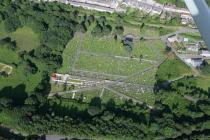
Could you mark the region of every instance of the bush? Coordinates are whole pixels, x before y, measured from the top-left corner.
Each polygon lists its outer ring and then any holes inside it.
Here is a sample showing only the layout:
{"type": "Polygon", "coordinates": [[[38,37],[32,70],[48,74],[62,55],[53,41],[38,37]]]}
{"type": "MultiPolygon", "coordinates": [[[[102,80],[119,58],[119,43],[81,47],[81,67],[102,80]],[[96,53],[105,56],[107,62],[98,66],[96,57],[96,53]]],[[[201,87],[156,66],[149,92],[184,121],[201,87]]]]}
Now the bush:
{"type": "Polygon", "coordinates": [[[14,16],[13,16],[6,19],[4,23],[5,25],[5,30],[8,32],[13,32],[14,31],[20,27],[21,27],[21,23],[18,17],[16,16],[18,15],[14,16]]]}
{"type": "Polygon", "coordinates": [[[121,35],[123,35],[124,29],[122,26],[118,26],[116,27],[115,28],[116,34],[121,35]]]}

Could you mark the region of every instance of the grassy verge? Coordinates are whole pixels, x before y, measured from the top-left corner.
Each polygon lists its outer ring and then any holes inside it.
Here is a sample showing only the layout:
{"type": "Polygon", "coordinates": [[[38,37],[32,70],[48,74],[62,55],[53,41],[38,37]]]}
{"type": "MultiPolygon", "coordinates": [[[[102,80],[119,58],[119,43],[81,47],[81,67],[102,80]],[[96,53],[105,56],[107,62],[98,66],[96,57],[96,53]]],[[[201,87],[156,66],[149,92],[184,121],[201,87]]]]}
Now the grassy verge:
{"type": "Polygon", "coordinates": [[[156,79],[159,81],[172,80],[176,78],[180,77],[184,75],[192,75],[193,72],[192,71],[190,67],[189,67],[181,61],[181,60],[174,56],[173,56],[169,58],[163,63],[163,64],[159,66],[159,68],[157,72],[156,79]]]}

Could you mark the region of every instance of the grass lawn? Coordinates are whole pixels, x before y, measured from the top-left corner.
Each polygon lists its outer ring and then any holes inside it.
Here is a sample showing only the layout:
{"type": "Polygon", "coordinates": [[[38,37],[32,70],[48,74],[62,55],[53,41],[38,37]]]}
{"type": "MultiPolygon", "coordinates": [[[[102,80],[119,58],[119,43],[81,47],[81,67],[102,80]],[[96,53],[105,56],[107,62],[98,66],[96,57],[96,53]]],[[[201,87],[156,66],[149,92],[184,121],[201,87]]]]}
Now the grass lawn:
{"type": "Polygon", "coordinates": [[[203,88],[204,90],[208,90],[209,87],[210,89],[210,76],[204,76],[206,77],[201,77],[195,78],[196,84],[197,86],[203,88]]]}
{"type": "Polygon", "coordinates": [[[22,50],[29,51],[39,46],[39,35],[36,33],[30,28],[26,26],[23,27],[18,29],[14,32],[10,33],[7,33],[4,29],[4,24],[2,23],[0,23],[0,39],[3,38],[7,37],[11,37],[12,39],[16,41],[18,47],[22,50]]]}
{"type": "MultiPolygon", "coordinates": [[[[83,51],[98,53],[105,53],[111,55],[130,56],[129,55],[129,54],[125,49],[122,44],[121,41],[117,41],[112,38],[106,39],[107,38],[102,38],[94,37],[89,34],[85,34],[85,36],[82,43],[83,45],[81,49],[83,51]]],[[[79,37],[77,37],[78,39],[79,41],[79,37]]]]}
{"type": "MultiPolygon", "coordinates": [[[[0,77],[0,90],[1,90],[6,87],[16,88],[18,89],[13,90],[13,92],[23,92],[30,93],[34,91],[34,89],[42,79],[42,72],[38,71],[35,75],[29,74],[25,74],[23,66],[19,65],[20,62],[21,64],[21,60],[18,55],[18,51],[13,51],[9,49],[4,46],[0,46],[1,47],[0,54],[0,62],[11,65],[13,67],[13,71],[12,74],[7,77],[0,77]],[[16,87],[20,85],[24,85],[20,88],[17,88],[19,87],[16,87]],[[13,65],[18,63],[18,66],[13,65]]],[[[4,29],[4,24],[0,22],[0,38],[8,37],[9,36],[10,37],[17,42],[17,45],[20,50],[24,50],[28,51],[39,46],[39,36],[35,33],[33,32],[31,28],[27,27],[26,26],[18,29],[14,32],[10,33],[6,33],[4,29]]],[[[40,70],[45,67],[41,62],[35,62],[38,67],[40,70]]]]}
{"type": "MultiPolygon", "coordinates": [[[[133,76],[125,80],[125,82],[131,83],[129,82],[131,82],[143,85],[148,85],[153,86],[155,83],[156,82],[155,77],[157,70],[157,68],[154,68],[150,70],[141,74],[133,76]]],[[[141,72],[140,70],[139,72],[141,72]]]]}
{"type": "MultiPolygon", "coordinates": [[[[102,56],[91,56],[84,54],[81,53],[78,57],[79,61],[77,61],[77,68],[81,69],[83,66],[86,70],[88,69],[96,71],[98,70],[93,68],[94,64],[94,62],[97,66],[97,61],[101,64],[100,68],[103,69],[103,65],[105,66],[109,64],[105,64],[111,62],[117,66],[121,64],[118,63],[120,62],[115,59],[114,59],[110,57],[117,56],[129,57],[132,56],[138,58],[141,54],[143,57],[143,59],[156,60],[157,60],[158,57],[162,59],[164,58],[164,54],[165,48],[163,43],[159,40],[155,40],[149,41],[150,40],[145,40],[134,42],[134,46],[132,51],[131,53],[127,52],[121,41],[117,41],[111,38],[112,39],[100,38],[94,37],[87,33],[88,34],[84,34],[84,36],[82,40],[82,45],[80,51],[88,53],[93,53],[97,55],[104,55],[102,56]],[[84,67],[89,67],[87,68],[84,67]]],[[[74,39],[69,42],[63,54],[63,59],[64,59],[62,68],[57,72],[65,73],[70,71],[72,67],[72,65],[76,56],[77,49],[80,44],[81,43],[79,43],[81,39],[79,35],[75,35],[74,39]]],[[[131,61],[131,63],[135,63],[135,65],[140,65],[135,62],[131,61]]],[[[115,66],[115,71],[117,72],[116,68],[115,66]]],[[[103,72],[107,70],[102,70],[103,72]]],[[[126,62],[121,62],[124,63],[128,63],[126,62]]],[[[126,64],[127,66],[130,64],[126,64]]],[[[108,69],[112,69],[114,68],[110,68],[108,69]]],[[[123,66],[122,69],[123,71],[123,66]]]]}
{"type": "Polygon", "coordinates": [[[17,64],[20,60],[16,52],[9,49],[5,46],[0,46],[1,47],[0,54],[0,62],[2,62],[6,64],[10,64],[15,63],[17,64]]]}
{"type": "Polygon", "coordinates": [[[12,38],[12,39],[16,40],[17,44],[18,48],[19,46],[21,50],[29,51],[39,46],[39,35],[34,32],[31,28],[24,26],[25,27],[21,28],[18,29],[10,35],[12,38]]]}
{"type": "Polygon", "coordinates": [[[145,28],[144,26],[141,30],[140,28],[140,35],[143,36],[148,37],[146,36],[153,37],[159,37],[159,29],[154,27],[145,26],[145,28]]]}
{"type": "Polygon", "coordinates": [[[131,74],[142,70],[146,68],[151,66],[151,64],[147,62],[144,62],[142,63],[136,60],[127,59],[129,60],[114,59],[110,57],[97,56],[85,55],[81,55],[79,59],[76,64],[76,66],[75,68],[79,70],[83,70],[96,72],[110,74],[127,76],[131,74]]]}
{"type": "MultiPolygon", "coordinates": [[[[89,33],[84,33],[82,39],[80,34],[76,34],[72,40],[70,40],[64,51],[63,56],[63,64],[62,68],[57,71],[60,73],[67,73],[71,71],[74,65],[75,70],[80,70],[106,74],[110,74],[122,76],[128,76],[134,73],[137,73],[142,71],[153,66],[152,62],[153,63],[165,58],[165,44],[158,40],[142,40],[134,42],[134,46],[130,54],[125,48],[120,40],[115,40],[111,36],[100,38],[94,37],[89,33]],[[139,58],[141,54],[143,56],[143,60],[141,62],[139,58]],[[136,59],[130,59],[131,56],[136,59]],[[75,58],[76,62],[74,63],[75,58]]],[[[140,84],[144,84],[148,85],[153,86],[155,82],[155,76],[157,69],[156,67],[150,71],[144,73],[140,75],[136,75],[125,80],[124,82],[140,84]]],[[[86,101],[89,102],[93,97],[100,96],[101,90],[94,90],[75,94],[75,99],[78,99],[82,94],[86,97],[86,101]]],[[[120,104],[124,99],[120,97],[108,90],[104,90],[102,97],[102,101],[105,102],[112,98],[120,104]]],[[[134,93],[134,97],[142,101],[149,102],[149,104],[153,104],[154,100],[152,93],[148,95],[148,99],[145,98],[147,94],[141,95],[134,93]]],[[[131,28],[127,30],[127,34],[128,33],[135,30],[136,34],[140,33],[140,29],[136,28],[131,28]]],[[[148,32],[145,30],[144,34],[154,34],[154,36],[158,36],[160,32],[148,32]]],[[[62,90],[62,87],[56,87],[52,90],[62,90]]],[[[71,98],[73,95],[66,95],[66,98],[71,98]]],[[[109,77],[108,79],[106,76],[106,80],[112,79],[109,77]]]]}
{"type": "Polygon", "coordinates": [[[202,38],[200,34],[201,33],[183,33],[179,35],[181,36],[189,39],[189,42],[194,42],[203,40],[202,39],[202,38]]]}
{"type": "Polygon", "coordinates": [[[42,72],[38,72],[34,75],[31,74],[25,75],[23,68],[24,70],[24,68],[20,66],[16,68],[13,68],[13,70],[12,74],[7,77],[1,77],[0,80],[0,90],[1,90],[6,87],[7,87],[11,86],[9,87],[15,88],[19,85],[24,85],[22,89],[16,88],[20,91],[14,90],[12,91],[15,92],[25,92],[30,94],[31,93],[35,90],[34,89],[42,79],[42,72]]]}
{"type": "Polygon", "coordinates": [[[198,76],[200,77],[195,77],[186,79],[187,83],[188,81],[191,82],[194,86],[199,87],[207,91],[208,91],[208,88],[210,88],[210,76],[198,76]]]}
{"type": "MultiPolygon", "coordinates": [[[[110,99],[114,99],[114,100],[117,105],[122,104],[125,100],[126,99],[122,98],[114,93],[106,89],[105,88],[102,95],[101,92],[102,94],[102,89],[97,89],[99,90],[93,90],[87,91],[80,93],[76,93],[74,97],[74,99],[79,100],[79,97],[80,99],[82,95],[84,98],[83,102],[88,103],[90,103],[91,99],[95,97],[101,97],[102,103],[106,104],[110,99]]],[[[72,98],[72,94],[65,94],[67,95],[63,95],[62,97],[71,99],[72,98]]]]}
{"type": "Polygon", "coordinates": [[[140,36],[140,27],[136,26],[138,27],[129,26],[125,26],[124,29],[124,34],[123,32],[124,35],[131,34],[136,36],[140,36]]]}
{"type": "Polygon", "coordinates": [[[19,125],[20,124],[18,124],[21,119],[22,115],[22,114],[21,110],[17,109],[16,111],[12,110],[8,110],[4,109],[1,113],[0,111],[0,123],[4,124],[2,125],[8,128],[14,128],[11,130],[18,133],[21,132],[22,134],[26,134],[23,130],[19,125]]]}
{"type": "Polygon", "coordinates": [[[64,50],[62,55],[63,61],[62,67],[57,71],[60,73],[67,73],[73,68],[71,67],[73,63],[76,56],[77,48],[80,41],[80,36],[76,34],[75,33],[75,37],[71,40],[68,43],[65,49],[64,50]]]}
{"type": "Polygon", "coordinates": [[[155,60],[160,59],[164,59],[165,57],[165,44],[159,40],[142,40],[140,41],[135,43],[135,46],[132,52],[132,55],[135,57],[139,57],[141,54],[143,57],[143,59],[155,60]]]}
{"type": "Polygon", "coordinates": [[[144,92],[146,93],[126,93],[127,96],[134,98],[138,100],[146,103],[152,106],[153,104],[154,106],[155,101],[155,97],[154,93],[150,93],[144,92]]]}
{"type": "Polygon", "coordinates": [[[97,97],[99,97],[101,92],[100,88],[99,90],[91,90],[80,93],[76,93],[74,97],[74,99],[75,99],[79,100],[83,95],[84,99],[83,101],[87,103],[90,103],[92,98],[97,97]]]}
{"type": "Polygon", "coordinates": [[[52,97],[48,99],[55,101],[58,105],[59,104],[60,107],[63,107],[67,109],[74,108],[75,109],[76,108],[80,111],[85,111],[88,106],[88,104],[84,103],[79,103],[79,102],[69,98],[63,98],[59,99],[54,97],[52,97]]]}
{"type": "Polygon", "coordinates": [[[189,67],[181,61],[181,60],[174,56],[173,56],[169,58],[164,62],[164,63],[160,65],[158,70],[157,73],[156,79],[161,81],[170,80],[174,80],[172,79],[177,78],[184,75],[192,75],[193,72],[192,71],[190,67],[189,67]]]}

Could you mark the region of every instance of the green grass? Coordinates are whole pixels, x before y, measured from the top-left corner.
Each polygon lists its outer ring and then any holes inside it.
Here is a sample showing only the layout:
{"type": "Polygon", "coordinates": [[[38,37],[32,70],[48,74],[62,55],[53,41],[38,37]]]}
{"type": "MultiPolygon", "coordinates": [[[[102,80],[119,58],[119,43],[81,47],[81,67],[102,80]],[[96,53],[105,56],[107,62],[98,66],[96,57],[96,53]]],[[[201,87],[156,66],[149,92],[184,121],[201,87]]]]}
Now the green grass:
{"type": "Polygon", "coordinates": [[[79,35],[75,35],[75,36],[72,40],[71,39],[68,43],[62,55],[63,61],[61,69],[58,70],[59,73],[68,73],[71,69],[71,64],[73,64],[75,57],[78,45],[80,40],[79,35]]]}
{"type": "MultiPolygon", "coordinates": [[[[111,36],[99,38],[97,37],[93,37],[90,33],[86,32],[83,36],[81,40],[81,35],[77,34],[74,37],[68,44],[65,49],[63,53],[63,63],[62,68],[57,71],[60,73],[68,73],[73,69],[73,65],[75,70],[80,70],[87,71],[95,73],[109,74],[123,76],[128,76],[134,73],[140,72],[148,68],[153,66],[155,62],[165,59],[165,44],[159,40],[145,40],[135,41],[134,44],[133,50],[129,53],[125,48],[120,40],[116,40],[111,36]],[[141,62],[139,58],[143,54],[143,59],[141,62]],[[131,57],[135,59],[130,59],[131,57]]],[[[152,70],[141,75],[136,75],[125,80],[125,82],[132,83],[140,84],[144,84],[153,86],[155,82],[155,76],[157,69],[152,69],[152,70]]],[[[102,101],[105,102],[112,98],[119,104],[125,100],[108,90],[104,90],[104,93],[102,97],[102,101]]],[[[80,93],[75,95],[75,99],[77,99],[83,94],[86,98],[88,103],[93,97],[100,96],[101,90],[95,90],[93,91],[88,91],[80,93]]],[[[133,97],[137,98],[143,102],[147,102],[152,105],[154,102],[153,94],[148,94],[148,99],[146,99],[146,93],[141,95],[135,93],[133,97]]],[[[144,34],[152,34],[157,37],[160,33],[155,30],[150,32],[145,30],[144,34]]],[[[136,34],[140,34],[140,30],[137,27],[127,30],[127,33],[136,30],[136,34]]],[[[109,80],[113,80],[112,76],[106,76],[102,78],[109,80]]],[[[56,86],[55,90],[62,90],[61,87],[57,88],[56,86]]],[[[67,98],[72,98],[72,95],[67,95],[66,94],[67,98]]]]}
{"type": "Polygon", "coordinates": [[[201,33],[184,33],[179,35],[181,36],[189,39],[190,42],[201,41],[202,39],[202,38],[200,34],[201,33]]]}
{"type": "Polygon", "coordinates": [[[192,77],[185,79],[181,80],[181,83],[183,81],[184,82],[188,82],[192,84],[192,85],[203,89],[207,91],[208,91],[208,90],[210,87],[210,76],[208,75],[201,75],[197,77],[192,77]]]}
{"type": "Polygon", "coordinates": [[[135,47],[132,52],[132,55],[136,57],[140,57],[138,56],[143,55],[143,59],[156,60],[158,59],[156,58],[163,59],[165,58],[165,44],[159,40],[142,40],[138,42],[136,42],[135,47]]]}
{"type": "Polygon", "coordinates": [[[29,51],[39,46],[39,35],[36,33],[30,28],[26,26],[23,27],[18,29],[14,32],[10,33],[7,33],[4,28],[4,24],[2,23],[0,23],[0,39],[7,37],[11,37],[13,41],[14,40],[15,40],[17,44],[18,48],[20,48],[20,50],[21,50],[29,51]]]}
{"type": "MultiPolygon", "coordinates": [[[[103,93],[101,96],[102,89],[97,89],[99,90],[91,90],[80,93],[76,93],[74,97],[74,99],[78,100],[83,94],[83,98],[84,96],[85,98],[83,101],[83,102],[88,103],[90,103],[91,99],[93,99],[95,97],[100,97],[102,101],[103,104],[106,104],[109,100],[114,99],[114,100],[117,105],[124,104],[122,103],[126,100],[125,99],[120,97],[114,93],[106,89],[104,89],[103,93]]],[[[65,94],[67,95],[63,95],[62,97],[71,99],[72,98],[72,94],[65,94]]]]}
{"type": "Polygon", "coordinates": [[[23,130],[18,124],[22,116],[22,114],[21,110],[17,109],[16,111],[12,110],[9,110],[5,109],[1,112],[0,113],[0,123],[2,123],[2,125],[8,128],[12,128],[12,131],[16,133],[22,132],[20,133],[22,134],[26,134],[23,130]]]}
{"type": "Polygon", "coordinates": [[[127,96],[137,99],[140,101],[144,102],[152,106],[153,104],[154,106],[155,101],[155,97],[154,93],[150,93],[146,92],[144,93],[126,93],[127,96]]]}
{"type": "Polygon", "coordinates": [[[150,66],[152,65],[148,63],[147,62],[141,63],[139,61],[135,60],[128,60],[114,59],[110,57],[95,56],[85,55],[81,55],[76,65],[76,69],[90,71],[102,73],[110,74],[127,76],[138,71],[140,71],[150,66]]]}
{"type": "Polygon", "coordinates": [[[157,75],[156,79],[160,81],[171,80],[173,80],[175,78],[182,77],[180,76],[187,75],[192,75],[192,71],[190,67],[189,67],[181,61],[181,60],[174,56],[174,57],[167,59],[164,63],[160,65],[158,71],[157,70],[157,75]]]}
{"type": "Polygon", "coordinates": [[[124,35],[131,34],[136,36],[140,36],[141,32],[140,34],[140,28],[138,25],[137,27],[133,26],[125,26],[124,29],[124,35]]]}
{"type": "MultiPolygon", "coordinates": [[[[94,37],[88,34],[86,34],[84,38],[82,43],[83,45],[84,46],[80,49],[83,51],[85,51],[97,53],[105,53],[111,55],[121,55],[126,56],[130,55],[128,53],[123,46],[124,45],[120,42],[122,41],[117,41],[112,38],[110,39],[100,38],[94,37]]],[[[79,38],[78,39],[79,41],[79,38]]]]}
{"type": "Polygon", "coordinates": [[[79,45],[82,44],[80,51],[82,51],[78,56],[76,64],[76,69],[91,71],[96,72],[108,73],[109,74],[128,75],[134,72],[139,71],[145,68],[151,66],[145,61],[140,62],[135,59],[129,59],[130,56],[134,57],[138,59],[140,55],[143,55],[143,59],[149,60],[156,61],[158,57],[162,59],[165,57],[164,53],[165,49],[164,44],[159,40],[154,40],[150,41],[143,40],[135,42],[133,50],[131,53],[127,52],[122,43],[113,39],[100,38],[94,37],[87,33],[82,36],[84,36],[80,44],[80,35],[75,35],[74,39],[69,42],[63,54],[63,59],[64,59],[62,68],[57,72],[65,73],[70,71],[72,67],[77,51],[79,45]],[[116,56],[126,57],[127,59],[116,58],[116,56]]]}
{"type": "Polygon", "coordinates": [[[6,64],[10,64],[15,63],[17,64],[20,60],[16,52],[9,49],[5,46],[0,46],[0,62],[2,62],[6,64]]]}
{"type": "MultiPolygon", "coordinates": [[[[146,72],[141,73],[143,74],[135,75],[125,80],[125,82],[131,83],[129,82],[131,82],[143,85],[148,85],[153,86],[155,83],[156,82],[155,77],[157,70],[157,68],[153,68],[146,72]]],[[[140,70],[139,72],[141,72],[140,70]]]]}
{"type": "Polygon", "coordinates": [[[177,31],[173,29],[169,29],[156,27],[146,25],[142,28],[139,27],[141,26],[137,26],[131,25],[133,26],[129,25],[125,25],[127,26],[124,26],[124,35],[130,34],[134,35],[138,37],[157,37],[171,33],[177,31]]]}
{"type": "MultiPolygon", "coordinates": [[[[14,88],[19,85],[21,84],[25,85],[25,89],[22,89],[20,90],[30,94],[31,93],[35,90],[34,89],[42,79],[42,72],[38,72],[34,75],[30,74],[26,75],[24,73],[23,67],[19,67],[17,68],[13,68],[13,71],[11,75],[7,77],[1,77],[0,80],[0,90],[1,90],[5,87],[7,87],[12,86],[10,87],[14,88]]],[[[17,92],[19,91],[14,91],[17,92]]]]}
{"type": "Polygon", "coordinates": [[[84,100],[83,101],[87,103],[90,103],[91,102],[91,98],[92,99],[95,97],[99,97],[100,95],[101,90],[100,89],[98,90],[91,90],[80,93],[76,93],[74,97],[74,99],[75,99],[79,100],[81,97],[82,95],[84,98],[84,100]]]}
{"type": "Polygon", "coordinates": [[[153,37],[159,37],[159,29],[154,27],[144,26],[146,27],[144,27],[141,29],[140,30],[141,33],[140,34],[141,36],[145,36],[148,37],[146,36],[153,37]]]}
{"type": "Polygon", "coordinates": [[[87,109],[88,105],[89,104],[83,103],[79,103],[79,102],[69,98],[63,98],[59,99],[54,97],[52,97],[48,99],[52,100],[58,104],[59,104],[60,107],[72,108],[76,108],[80,111],[85,111],[87,109]]]}
{"type": "MultiPolygon", "coordinates": [[[[0,22],[0,38],[8,37],[9,36],[10,37],[17,42],[17,47],[19,48],[18,51],[12,51],[5,46],[0,46],[1,50],[0,51],[0,62],[11,65],[13,67],[13,71],[12,74],[7,77],[1,77],[0,80],[0,90],[1,90],[5,87],[9,87],[10,85],[13,89],[19,85],[25,85],[25,88],[21,89],[19,90],[21,91],[13,91],[16,92],[26,92],[30,94],[34,91],[34,89],[42,79],[42,72],[38,71],[35,75],[29,74],[25,74],[24,69],[24,67],[20,65],[21,61],[21,60],[18,55],[19,50],[23,50],[30,51],[30,50],[39,46],[39,36],[35,33],[33,32],[31,28],[25,26],[25,27],[17,29],[16,31],[11,33],[7,33],[4,29],[4,24],[0,22]],[[14,63],[19,65],[17,67],[13,65],[14,63]]],[[[46,67],[41,63],[43,62],[37,62],[38,61],[33,60],[41,71],[43,69],[46,67]]]]}
{"type": "Polygon", "coordinates": [[[12,39],[16,40],[17,44],[18,48],[19,46],[21,50],[29,51],[39,46],[39,35],[34,32],[31,28],[24,26],[25,27],[21,28],[18,29],[10,35],[12,38],[12,39]]]}
{"type": "Polygon", "coordinates": [[[204,76],[206,77],[200,77],[194,78],[195,82],[196,82],[196,86],[197,86],[204,89],[204,90],[208,90],[209,87],[210,89],[210,77],[208,76],[204,76]]]}
{"type": "Polygon", "coordinates": [[[6,36],[7,34],[5,30],[3,22],[1,22],[0,25],[0,39],[6,36]]]}

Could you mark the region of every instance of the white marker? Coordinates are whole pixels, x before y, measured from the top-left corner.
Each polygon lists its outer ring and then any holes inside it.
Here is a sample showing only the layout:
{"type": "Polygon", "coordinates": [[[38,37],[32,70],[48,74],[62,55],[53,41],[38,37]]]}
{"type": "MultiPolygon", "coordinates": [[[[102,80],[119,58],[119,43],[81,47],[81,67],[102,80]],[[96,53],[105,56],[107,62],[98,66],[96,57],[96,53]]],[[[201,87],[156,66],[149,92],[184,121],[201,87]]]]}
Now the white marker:
{"type": "Polygon", "coordinates": [[[205,42],[208,47],[209,51],[210,49],[210,10],[205,0],[185,0],[185,2],[198,28],[205,42]]]}

